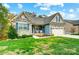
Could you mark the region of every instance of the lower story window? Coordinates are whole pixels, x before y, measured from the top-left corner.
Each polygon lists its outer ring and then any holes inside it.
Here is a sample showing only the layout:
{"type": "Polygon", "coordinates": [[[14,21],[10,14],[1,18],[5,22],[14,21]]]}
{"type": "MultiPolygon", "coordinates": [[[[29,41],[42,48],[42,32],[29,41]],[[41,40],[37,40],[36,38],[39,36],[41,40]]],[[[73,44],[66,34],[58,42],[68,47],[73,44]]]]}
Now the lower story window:
{"type": "Polygon", "coordinates": [[[18,24],[18,29],[21,30],[29,30],[29,24],[19,23],[18,24]]]}

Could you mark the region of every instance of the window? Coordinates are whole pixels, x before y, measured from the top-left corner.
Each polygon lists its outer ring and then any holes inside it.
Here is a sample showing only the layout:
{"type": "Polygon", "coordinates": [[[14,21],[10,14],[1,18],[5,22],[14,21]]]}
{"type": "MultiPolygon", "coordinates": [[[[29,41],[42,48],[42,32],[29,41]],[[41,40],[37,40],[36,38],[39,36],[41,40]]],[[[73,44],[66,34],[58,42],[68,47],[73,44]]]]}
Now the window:
{"type": "Polygon", "coordinates": [[[23,28],[29,30],[29,24],[25,24],[24,23],[23,28]]]}
{"type": "Polygon", "coordinates": [[[23,19],[25,19],[25,17],[23,16],[20,17],[23,19]]]}
{"type": "Polygon", "coordinates": [[[58,16],[56,16],[56,22],[59,23],[60,21],[60,17],[58,16]]]}
{"type": "Polygon", "coordinates": [[[19,30],[29,30],[29,24],[21,23],[19,23],[18,26],[19,30]]]}

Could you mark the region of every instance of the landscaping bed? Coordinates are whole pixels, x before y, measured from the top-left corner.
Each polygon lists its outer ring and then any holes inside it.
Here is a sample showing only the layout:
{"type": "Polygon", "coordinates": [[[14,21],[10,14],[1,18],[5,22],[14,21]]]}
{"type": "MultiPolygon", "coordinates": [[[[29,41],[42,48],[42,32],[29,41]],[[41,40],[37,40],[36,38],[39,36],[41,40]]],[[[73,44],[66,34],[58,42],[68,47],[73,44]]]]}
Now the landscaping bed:
{"type": "Polygon", "coordinates": [[[47,38],[51,36],[49,35],[47,35],[43,33],[35,33],[33,36],[33,38],[38,39],[43,38],[47,38]]]}

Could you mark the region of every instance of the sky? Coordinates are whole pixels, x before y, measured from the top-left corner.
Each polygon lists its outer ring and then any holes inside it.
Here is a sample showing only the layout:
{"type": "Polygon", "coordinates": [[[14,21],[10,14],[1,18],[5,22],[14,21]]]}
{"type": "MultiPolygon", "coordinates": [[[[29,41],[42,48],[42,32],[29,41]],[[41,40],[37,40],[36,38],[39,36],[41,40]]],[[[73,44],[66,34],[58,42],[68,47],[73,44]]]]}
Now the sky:
{"type": "Polygon", "coordinates": [[[23,11],[31,12],[36,14],[39,15],[45,15],[49,16],[58,12],[61,14],[64,19],[71,20],[79,20],[79,3],[5,3],[3,4],[7,9],[8,7],[9,12],[13,13],[14,14],[19,14],[23,11]]]}

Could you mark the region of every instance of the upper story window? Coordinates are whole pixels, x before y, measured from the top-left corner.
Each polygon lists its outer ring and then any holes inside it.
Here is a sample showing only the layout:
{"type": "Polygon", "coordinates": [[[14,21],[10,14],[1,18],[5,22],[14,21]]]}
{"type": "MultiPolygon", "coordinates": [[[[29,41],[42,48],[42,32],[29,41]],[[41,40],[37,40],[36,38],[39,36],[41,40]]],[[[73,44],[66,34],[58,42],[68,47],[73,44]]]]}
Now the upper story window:
{"type": "Polygon", "coordinates": [[[22,15],[21,18],[24,19],[25,19],[25,16],[22,15]]]}
{"type": "Polygon", "coordinates": [[[20,19],[25,22],[25,20],[26,22],[28,18],[26,18],[23,14],[20,19]]]}
{"type": "Polygon", "coordinates": [[[56,16],[56,22],[59,23],[61,19],[60,20],[60,16],[56,16]]]}

